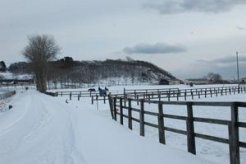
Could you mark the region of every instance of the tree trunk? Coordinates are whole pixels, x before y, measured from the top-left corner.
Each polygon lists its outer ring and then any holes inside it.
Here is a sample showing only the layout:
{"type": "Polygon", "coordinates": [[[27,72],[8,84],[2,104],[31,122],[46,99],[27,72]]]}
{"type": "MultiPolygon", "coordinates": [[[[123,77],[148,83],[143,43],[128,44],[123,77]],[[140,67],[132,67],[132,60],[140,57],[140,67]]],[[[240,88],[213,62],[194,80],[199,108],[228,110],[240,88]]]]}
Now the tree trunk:
{"type": "Polygon", "coordinates": [[[46,92],[47,88],[47,77],[45,72],[47,71],[41,70],[40,70],[36,72],[36,82],[37,90],[43,93],[46,92]]]}

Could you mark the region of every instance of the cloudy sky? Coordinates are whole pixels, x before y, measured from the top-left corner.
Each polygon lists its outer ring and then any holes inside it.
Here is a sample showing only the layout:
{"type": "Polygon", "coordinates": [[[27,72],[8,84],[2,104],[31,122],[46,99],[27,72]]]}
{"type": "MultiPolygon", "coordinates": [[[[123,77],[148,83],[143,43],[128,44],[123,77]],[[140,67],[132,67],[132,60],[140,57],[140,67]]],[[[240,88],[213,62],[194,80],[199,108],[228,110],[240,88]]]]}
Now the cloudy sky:
{"type": "Polygon", "coordinates": [[[146,0],[125,0],[121,1],[113,0],[72,0],[68,1],[62,0],[40,0],[36,1],[32,0],[0,0],[0,60],[4,60],[8,64],[14,62],[26,60],[21,55],[22,50],[27,44],[27,37],[36,34],[46,34],[53,35],[62,50],[58,57],[70,56],[77,60],[104,60],[108,58],[115,59],[124,59],[128,56],[134,59],[149,61],[170,72],[179,78],[198,78],[203,76],[210,72],[220,73],[225,78],[236,79],[236,51],[239,51],[240,67],[240,76],[246,77],[246,0],[146,0]]]}

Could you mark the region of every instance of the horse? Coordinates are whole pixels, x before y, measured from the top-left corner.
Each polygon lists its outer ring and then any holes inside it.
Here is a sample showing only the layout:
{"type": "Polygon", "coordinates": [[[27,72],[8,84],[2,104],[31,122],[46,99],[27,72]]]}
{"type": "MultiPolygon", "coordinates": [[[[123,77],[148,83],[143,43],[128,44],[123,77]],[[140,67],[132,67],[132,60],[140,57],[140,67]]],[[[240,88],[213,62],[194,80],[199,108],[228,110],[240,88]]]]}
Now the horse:
{"type": "MultiPolygon", "coordinates": [[[[99,95],[102,96],[106,96],[107,94],[107,90],[105,89],[101,89],[99,86],[98,91],[99,89],[99,95]]],[[[106,88],[106,87],[105,86],[105,88],[106,88]]]]}
{"type": "Polygon", "coordinates": [[[89,88],[88,91],[91,92],[95,92],[97,90],[94,88],[89,88]]]}

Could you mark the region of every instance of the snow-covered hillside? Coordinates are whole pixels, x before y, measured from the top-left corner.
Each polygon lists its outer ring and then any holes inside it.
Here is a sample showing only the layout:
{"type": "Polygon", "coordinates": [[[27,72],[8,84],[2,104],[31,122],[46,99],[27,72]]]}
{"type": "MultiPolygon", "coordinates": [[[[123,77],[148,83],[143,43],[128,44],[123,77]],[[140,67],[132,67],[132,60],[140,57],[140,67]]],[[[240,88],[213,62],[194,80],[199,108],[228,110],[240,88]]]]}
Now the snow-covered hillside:
{"type": "Polygon", "coordinates": [[[23,91],[16,94],[8,103],[13,105],[13,109],[0,113],[0,163],[5,164],[84,164],[88,163],[93,164],[113,164],[117,163],[126,164],[136,163],[147,164],[154,163],[156,164],[165,162],[171,164],[189,163],[190,164],[200,164],[210,163],[184,151],[173,149],[168,146],[164,146],[150,139],[138,136],[125,128],[119,125],[108,117],[103,117],[100,112],[93,110],[95,107],[90,105],[88,101],[80,102],[75,104],[71,103],[66,104],[63,98],[53,98],[39,93],[35,91],[23,91]]]}

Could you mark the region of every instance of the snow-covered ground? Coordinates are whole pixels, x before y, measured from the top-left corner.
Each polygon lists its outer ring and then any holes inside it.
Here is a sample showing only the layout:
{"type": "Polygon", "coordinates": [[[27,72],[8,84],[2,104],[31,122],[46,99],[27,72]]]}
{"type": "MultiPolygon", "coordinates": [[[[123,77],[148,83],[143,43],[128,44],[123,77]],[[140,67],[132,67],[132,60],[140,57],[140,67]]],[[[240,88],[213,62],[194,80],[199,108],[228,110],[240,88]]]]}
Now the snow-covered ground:
{"type": "Polygon", "coordinates": [[[1,89],[0,87],[0,94],[4,94],[5,93],[9,91],[5,89],[1,89]]]}
{"type": "MultiPolygon", "coordinates": [[[[217,163],[229,164],[229,145],[201,139],[196,138],[196,142],[197,156],[204,159],[217,163]]],[[[208,118],[223,119],[230,120],[230,107],[202,107],[194,106],[194,117],[201,117],[208,118]]],[[[195,131],[199,133],[220,137],[224,138],[228,138],[228,127],[223,125],[219,125],[202,123],[195,123],[195,131]]],[[[168,146],[182,150],[185,152],[187,151],[187,143],[186,136],[169,132],[166,132],[166,140],[168,146]]],[[[202,98],[200,99],[196,98],[194,101],[246,101],[246,94],[235,95],[227,95],[215,97],[202,98]]],[[[88,105],[87,109],[90,109],[105,118],[111,118],[109,111],[109,106],[101,101],[93,105],[88,105]]],[[[179,106],[165,105],[164,108],[165,113],[170,114],[182,115],[186,116],[186,107],[179,106]]],[[[186,126],[185,121],[181,121],[168,119],[165,119],[165,124],[166,126],[185,130],[186,126]]],[[[162,88],[166,86],[125,86],[127,87],[109,87],[110,91],[119,91],[119,93],[122,93],[124,88],[130,89],[141,88],[162,88]]],[[[146,138],[147,138],[158,143],[158,130],[150,127],[146,127],[146,138]]],[[[90,99],[84,99],[79,102],[76,98],[69,102],[69,104],[78,108],[83,108],[82,101],[90,104],[90,99]]],[[[246,108],[239,108],[239,118],[241,122],[246,122],[246,108]]],[[[246,128],[240,128],[240,141],[246,142],[246,128]]],[[[148,110],[157,112],[157,105],[152,105],[145,102],[145,109],[148,110]]],[[[246,149],[240,148],[241,158],[241,163],[246,163],[246,149]]],[[[133,133],[137,135],[139,134],[139,124],[134,122],[133,127],[133,133]]],[[[195,86],[192,88],[218,87],[225,86],[229,85],[205,85],[203,86],[195,86]]],[[[155,123],[157,123],[157,117],[145,117],[145,121],[155,123]]],[[[189,86],[182,85],[180,86],[167,86],[173,88],[177,87],[180,88],[189,88],[189,86]]],[[[57,98],[63,101],[70,98],[65,96],[57,98]]],[[[138,114],[136,113],[136,118],[138,118],[138,114]]],[[[124,127],[127,129],[127,123],[124,127]]],[[[124,119],[125,123],[128,121],[124,119]]],[[[190,100],[189,98],[186,100],[190,100]]]]}
{"type": "MultiPolygon", "coordinates": [[[[135,163],[147,164],[170,163],[170,164],[191,163],[197,164],[202,163],[229,163],[229,158],[228,145],[224,144],[218,144],[214,142],[198,141],[197,147],[198,155],[193,155],[186,152],[186,140],[185,136],[172,134],[167,134],[167,145],[159,144],[157,140],[157,129],[146,129],[146,137],[139,137],[138,125],[134,125],[134,131],[128,130],[126,126],[122,126],[118,123],[112,120],[109,111],[109,105],[102,102],[91,105],[89,98],[84,98],[79,101],[76,99],[66,102],[67,97],[50,97],[31,90],[19,92],[7,102],[13,106],[13,109],[5,112],[0,112],[0,164],[58,164],[84,164],[99,164],[103,163],[107,164],[114,163],[126,164],[135,163]]],[[[235,101],[233,100],[242,101],[246,98],[245,94],[236,96],[223,96],[216,99],[212,98],[213,101],[235,101]]],[[[205,132],[211,131],[223,136],[228,134],[223,131],[219,131],[210,127],[201,126],[205,132]]],[[[246,154],[243,148],[241,152],[242,163],[245,163],[246,154]]],[[[115,87],[109,89],[122,91],[124,87],[115,87]]],[[[226,111],[225,114],[219,113],[211,114],[215,116],[222,115],[227,115],[226,111]]],[[[242,119],[246,119],[246,113],[243,113],[242,119]]],[[[246,135],[242,135],[242,140],[246,140],[246,135]]],[[[211,112],[216,110],[208,110],[207,115],[211,112]]],[[[156,88],[161,86],[154,86],[150,88],[156,88]]],[[[178,121],[176,124],[182,126],[178,121]]],[[[205,109],[199,110],[204,111],[205,109]]]]}
{"type": "Polygon", "coordinates": [[[17,79],[22,80],[27,79],[31,79],[34,77],[30,74],[14,74],[10,72],[0,72],[0,77],[3,77],[3,79],[17,79]]]}

